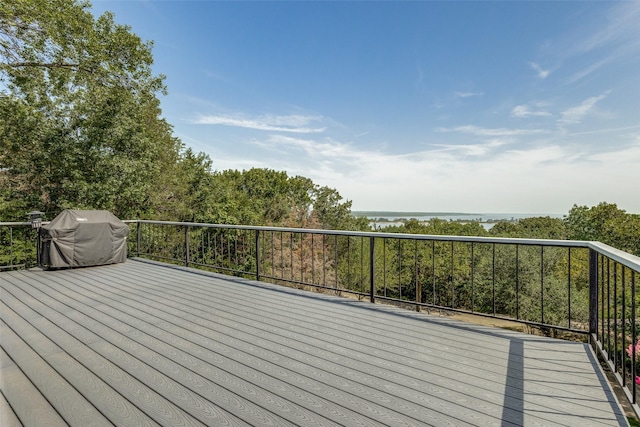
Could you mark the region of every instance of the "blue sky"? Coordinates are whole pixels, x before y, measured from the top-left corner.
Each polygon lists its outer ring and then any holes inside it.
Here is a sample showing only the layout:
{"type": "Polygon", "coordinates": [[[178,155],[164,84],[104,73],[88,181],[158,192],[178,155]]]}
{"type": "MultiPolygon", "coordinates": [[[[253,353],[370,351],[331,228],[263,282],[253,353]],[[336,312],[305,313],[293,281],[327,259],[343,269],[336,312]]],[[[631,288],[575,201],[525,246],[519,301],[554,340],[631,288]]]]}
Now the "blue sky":
{"type": "Polygon", "coordinates": [[[174,132],[186,145],[211,156],[215,170],[263,167],[308,177],[318,184],[335,188],[359,210],[384,210],[539,213],[567,213],[573,204],[592,206],[604,200],[630,212],[640,213],[640,1],[552,1],[296,2],[136,1],[94,0],[94,15],[110,10],[144,40],[154,40],[155,72],[165,74],[169,94],[162,97],[163,114],[174,127],[174,132]]]}

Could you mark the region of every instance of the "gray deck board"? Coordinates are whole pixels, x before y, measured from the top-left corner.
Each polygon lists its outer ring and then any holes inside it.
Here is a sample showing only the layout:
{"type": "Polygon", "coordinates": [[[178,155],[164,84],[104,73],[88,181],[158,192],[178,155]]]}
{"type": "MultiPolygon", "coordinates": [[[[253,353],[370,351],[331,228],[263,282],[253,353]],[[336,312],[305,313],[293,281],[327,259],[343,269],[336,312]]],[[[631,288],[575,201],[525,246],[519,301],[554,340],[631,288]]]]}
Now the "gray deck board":
{"type": "Polygon", "coordinates": [[[0,426],[7,427],[21,427],[22,425],[14,411],[5,397],[1,392],[0,394],[0,426]]]}
{"type": "Polygon", "coordinates": [[[0,314],[2,318],[0,389],[7,400],[0,403],[11,410],[8,420],[26,425],[42,425],[42,417],[65,424],[86,425],[87,419],[98,425],[289,425],[312,426],[488,425],[573,426],[628,425],[588,345],[522,334],[384,306],[155,263],[130,260],[123,264],[74,270],[1,272],[0,277],[0,314]],[[35,409],[30,415],[25,410],[24,396],[35,409]]]}

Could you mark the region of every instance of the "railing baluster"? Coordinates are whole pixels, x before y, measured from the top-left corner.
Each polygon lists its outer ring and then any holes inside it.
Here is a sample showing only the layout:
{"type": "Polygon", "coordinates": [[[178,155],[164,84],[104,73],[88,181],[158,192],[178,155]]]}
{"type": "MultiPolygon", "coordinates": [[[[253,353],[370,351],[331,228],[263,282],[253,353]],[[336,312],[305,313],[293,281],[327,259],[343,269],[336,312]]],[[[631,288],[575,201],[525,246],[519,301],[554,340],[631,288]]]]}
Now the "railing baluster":
{"type": "Polygon", "coordinates": [[[140,257],[141,234],[141,225],[143,225],[139,222],[137,222],[136,225],[136,235],[137,233],[136,242],[137,256],[140,257]]]}
{"type": "Polygon", "coordinates": [[[359,276],[360,288],[360,292],[364,294],[364,239],[362,236],[360,239],[360,272],[359,276]]]}
{"type": "Polygon", "coordinates": [[[626,329],[625,325],[626,321],[626,305],[625,296],[626,292],[625,285],[625,274],[626,270],[624,266],[621,266],[622,270],[621,279],[621,304],[622,308],[621,337],[622,348],[621,361],[622,372],[623,386],[627,385],[626,384],[626,366],[624,358],[626,353],[624,352],[627,340],[626,339],[626,329]]]}
{"type": "Polygon", "coordinates": [[[495,272],[496,268],[495,265],[496,245],[494,242],[492,245],[492,312],[495,317],[496,313],[496,309],[495,292],[495,272]]]}
{"type": "Polygon", "coordinates": [[[312,276],[311,281],[312,284],[315,284],[315,260],[314,235],[312,232],[311,237],[311,272],[312,276]]]}
{"type": "Polygon", "coordinates": [[[637,273],[632,271],[631,274],[631,317],[632,333],[631,331],[632,339],[632,369],[631,373],[632,377],[631,386],[632,384],[632,403],[637,404],[637,390],[638,386],[635,380],[640,373],[637,370],[637,360],[638,355],[636,350],[637,346],[635,345],[638,341],[638,332],[636,328],[636,324],[637,320],[636,316],[637,312],[636,301],[636,279],[637,273]]]}
{"type": "Polygon", "coordinates": [[[519,312],[520,304],[519,299],[520,293],[519,284],[520,286],[519,277],[520,277],[519,270],[519,245],[516,244],[516,252],[515,269],[516,291],[516,319],[519,320],[520,316],[519,312]]]}
{"type": "Polygon", "coordinates": [[[369,255],[370,259],[369,268],[369,294],[371,303],[375,303],[375,237],[371,236],[369,239],[369,255]]]}
{"type": "Polygon", "coordinates": [[[541,295],[541,299],[540,303],[541,309],[541,319],[540,323],[544,324],[544,269],[544,246],[541,246],[540,260],[540,275],[541,295]]]}
{"type": "Polygon", "coordinates": [[[618,339],[618,279],[617,269],[618,264],[614,262],[613,269],[613,282],[614,291],[613,289],[614,319],[613,329],[614,345],[613,358],[615,369],[617,373],[619,364],[618,339]]]}
{"type": "Polygon", "coordinates": [[[383,238],[383,277],[384,293],[384,297],[387,297],[387,280],[386,282],[387,274],[387,267],[386,258],[387,260],[386,250],[387,242],[387,238],[383,238]]]}
{"type": "Polygon", "coordinates": [[[451,252],[450,273],[450,278],[451,300],[451,307],[455,309],[455,292],[454,271],[454,243],[455,242],[451,241],[451,252]]]}
{"type": "Polygon", "coordinates": [[[301,233],[298,233],[300,238],[300,282],[304,284],[304,239],[301,233]]]}
{"type": "Polygon", "coordinates": [[[275,238],[274,233],[272,230],[270,233],[270,239],[271,247],[270,251],[271,257],[270,276],[273,278],[277,277],[276,276],[275,269],[275,244],[274,242],[275,238]]]}
{"type": "Polygon", "coordinates": [[[568,260],[567,265],[568,265],[567,270],[567,286],[568,292],[567,291],[568,298],[567,296],[568,318],[568,328],[571,328],[571,249],[569,246],[567,256],[568,260]]]}
{"type": "Polygon", "coordinates": [[[471,312],[475,312],[475,291],[474,287],[475,279],[475,267],[474,246],[474,242],[471,242],[471,312]]]}
{"type": "Polygon", "coordinates": [[[334,250],[335,254],[334,255],[334,267],[336,271],[335,278],[335,286],[336,292],[337,292],[339,285],[338,280],[338,276],[337,272],[338,270],[338,235],[335,235],[334,250]]]}
{"type": "Polygon", "coordinates": [[[323,275],[323,286],[325,287],[327,286],[326,281],[326,263],[327,265],[326,256],[326,235],[322,233],[322,259],[323,259],[322,263],[323,269],[322,267],[323,275]]]}
{"type": "Polygon", "coordinates": [[[436,279],[435,260],[436,256],[435,251],[435,240],[432,240],[432,280],[433,294],[432,292],[433,305],[437,305],[436,292],[436,279]]]}
{"type": "Polygon", "coordinates": [[[347,236],[347,284],[346,288],[350,289],[352,288],[351,279],[351,238],[347,236]]]}
{"type": "Polygon", "coordinates": [[[414,248],[415,252],[414,260],[415,264],[414,269],[415,267],[415,291],[416,311],[421,312],[422,295],[422,291],[418,263],[418,240],[414,240],[415,246],[414,248]]]}
{"type": "Polygon", "coordinates": [[[190,245],[189,230],[189,226],[185,226],[185,240],[184,238],[185,244],[185,263],[186,267],[189,267],[190,261],[190,245]]]}
{"type": "Polygon", "coordinates": [[[10,243],[10,259],[9,257],[10,263],[10,267],[12,270],[14,265],[13,261],[14,259],[13,250],[13,227],[11,226],[9,227],[10,243]]]}
{"type": "Polygon", "coordinates": [[[398,240],[398,277],[399,295],[399,299],[402,300],[402,240],[398,240]]]}
{"type": "Polygon", "coordinates": [[[611,360],[611,300],[610,293],[611,295],[610,282],[610,263],[611,263],[610,259],[607,259],[606,279],[607,283],[607,295],[606,293],[607,299],[607,347],[608,359],[611,360]]]}

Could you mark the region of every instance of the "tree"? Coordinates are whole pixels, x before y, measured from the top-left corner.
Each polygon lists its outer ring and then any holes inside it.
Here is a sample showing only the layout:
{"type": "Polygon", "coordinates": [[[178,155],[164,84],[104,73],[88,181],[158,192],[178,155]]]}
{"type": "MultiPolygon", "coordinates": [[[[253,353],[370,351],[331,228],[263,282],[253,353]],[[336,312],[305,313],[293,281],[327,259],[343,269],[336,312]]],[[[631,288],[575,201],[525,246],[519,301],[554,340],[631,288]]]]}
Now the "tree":
{"type": "Polygon", "coordinates": [[[321,187],[316,187],[313,192],[313,213],[317,218],[323,229],[349,229],[353,219],[351,215],[351,208],[352,202],[348,201],[342,202],[343,199],[337,190],[325,186],[321,187]]]}
{"type": "Polygon", "coordinates": [[[150,42],[143,42],[125,26],[115,24],[111,13],[106,13],[95,20],[89,9],[89,3],[75,0],[17,0],[0,4],[0,81],[3,87],[0,96],[0,216],[7,219],[21,219],[25,211],[37,208],[52,217],[65,208],[108,209],[122,217],[138,217],[156,208],[147,203],[154,200],[150,195],[159,190],[158,184],[180,157],[181,142],[171,135],[171,126],[162,119],[157,94],[164,92],[163,76],[154,76],[151,70],[153,61],[150,42]]]}
{"type": "Polygon", "coordinates": [[[560,240],[568,238],[564,222],[561,219],[548,217],[532,217],[530,218],[524,218],[515,223],[507,222],[499,222],[492,227],[489,234],[499,237],[515,237],[535,239],[555,239],[560,240]]]}
{"type": "Polygon", "coordinates": [[[618,208],[616,204],[602,202],[592,207],[574,205],[564,220],[567,230],[569,239],[577,240],[600,241],[624,251],[640,256],[640,214],[630,214],[623,210],[618,208]]]}

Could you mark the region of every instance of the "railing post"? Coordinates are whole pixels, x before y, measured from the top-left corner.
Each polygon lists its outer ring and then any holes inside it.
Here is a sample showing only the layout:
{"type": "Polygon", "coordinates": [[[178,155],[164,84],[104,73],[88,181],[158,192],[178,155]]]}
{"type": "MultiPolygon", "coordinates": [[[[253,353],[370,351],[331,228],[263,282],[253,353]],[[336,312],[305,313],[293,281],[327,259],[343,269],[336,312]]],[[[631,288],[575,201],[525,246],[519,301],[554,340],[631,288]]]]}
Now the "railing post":
{"type": "Polygon", "coordinates": [[[189,245],[190,247],[189,236],[189,227],[187,224],[185,227],[185,263],[187,267],[189,267],[190,261],[190,252],[189,245]]]}
{"type": "Polygon", "coordinates": [[[589,332],[592,345],[595,345],[594,338],[594,334],[597,338],[598,314],[598,255],[596,251],[592,249],[589,249],[589,287],[590,291],[589,304],[589,332]]]}
{"type": "Polygon", "coordinates": [[[370,239],[370,261],[369,265],[370,287],[369,294],[371,303],[375,303],[375,237],[371,236],[370,239]]]}
{"type": "Polygon", "coordinates": [[[260,237],[260,230],[256,230],[255,238],[255,242],[256,264],[256,281],[260,281],[260,247],[259,243],[260,237]]]}
{"type": "Polygon", "coordinates": [[[141,233],[141,225],[139,221],[136,222],[137,228],[136,226],[137,238],[136,245],[137,252],[137,256],[140,257],[140,253],[141,233]]]}

